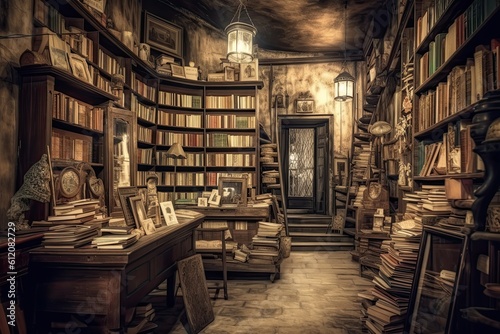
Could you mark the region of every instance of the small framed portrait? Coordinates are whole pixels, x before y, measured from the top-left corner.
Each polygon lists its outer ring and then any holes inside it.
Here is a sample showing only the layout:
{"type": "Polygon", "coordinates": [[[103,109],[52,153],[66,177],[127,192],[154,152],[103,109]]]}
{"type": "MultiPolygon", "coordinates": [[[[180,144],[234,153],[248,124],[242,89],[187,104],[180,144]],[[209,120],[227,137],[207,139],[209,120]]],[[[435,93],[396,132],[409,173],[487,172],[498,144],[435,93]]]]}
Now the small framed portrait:
{"type": "Polygon", "coordinates": [[[70,53],[68,56],[72,74],[79,79],[88,83],[93,84],[93,81],[90,74],[87,62],[86,62],[85,58],[82,57],[76,54],[70,53]]]}
{"type": "Polygon", "coordinates": [[[185,78],[185,72],[184,67],[179,65],[173,64],[171,64],[171,69],[173,78],[174,77],[185,78]]]}
{"type": "Polygon", "coordinates": [[[198,200],[198,206],[201,207],[207,207],[208,205],[208,199],[205,197],[199,197],[198,200]]]}
{"type": "Polygon", "coordinates": [[[141,226],[144,231],[147,236],[156,232],[156,227],[152,219],[150,218],[148,218],[142,221],[141,222],[141,226]]]}
{"type": "Polygon", "coordinates": [[[236,205],[246,205],[247,201],[247,178],[243,177],[242,178],[226,177],[219,177],[219,193],[221,197],[221,201],[220,202],[222,206],[227,205],[235,206],[236,205]]]}
{"type": "Polygon", "coordinates": [[[147,216],[152,219],[156,227],[160,227],[162,225],[160,209],[158,197],[157,193],[158,177],[156,173],[152,172],[147,174],[146,181],[147,186],[146,191],[146,206],[147,216]]]}
{"type": "Polygon", "coordinates": [[[148,12],[145,12],[144,25],[144,43],[150,44],[150,46],[173,56],[183,57],[183,28],[165,20],[148,12]]]}
{"type": "Polygon", "coordinates": [[[142,196],[138,195],[139,196],[133,196],[129,197],[130,204],[134,218],[135,223],[138,229],[139,228],[143,227],[143,224],[144,220],[148,219],[142,196]]]}
{"type": "MultiPolygon", "coordinates": [[[[48,46],[50,59],[52,66],[63,70],[70,71],[70,66],[68,60],[68,56],[69,46],[60,38],[54,34],[50,34],[48,40],[48,46]]],[[[87,70],[88,72],[88,67],[87,70]]]]}
{"type": "Polygon", "coordinates": [[[253,62],[242,64],[240,66],[240,74],[239,72],[240,81],[257,81],[258,79],[258,59],[256,59],[252,61],[253,62]]]}
{"type": "Polygon", "coordinates": [[[299,113],[310,113],[314,112],[314,100],[312,99],[297,99],[296,102],[296,112],[299,113]]]}
{"type": "Polygon", "coordinates": [[[209,204],[213,206],[219,206],[221,201],[221,197],[217,189],[213,189],[211,193],[209,198],[208,199],[208,204],[209,204]]]}
{"type": "Polygon", "coordinates": [[[225,67],[224,70],[224,80],[227,81],[235,81],[235,69],[232,67],[225,67]]]}
{"type": "Polygon", "coordinates": [[[167,226],[178,224],[178,220],[177,220],[173,204],[170,200],[165,202],[161,202],[160,205],[163,216],[167,226]]]}

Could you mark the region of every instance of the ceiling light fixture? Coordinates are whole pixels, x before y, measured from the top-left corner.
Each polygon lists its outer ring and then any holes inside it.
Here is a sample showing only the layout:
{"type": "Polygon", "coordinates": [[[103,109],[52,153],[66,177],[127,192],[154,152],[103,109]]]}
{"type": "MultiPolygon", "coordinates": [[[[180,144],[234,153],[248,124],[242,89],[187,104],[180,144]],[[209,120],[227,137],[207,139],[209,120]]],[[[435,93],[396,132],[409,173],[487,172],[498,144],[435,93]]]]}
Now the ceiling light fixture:
{"type": "Polygon", "coordinates": [[[347,18],[346,14],[347,10],[347,0],[345,1],[344,16],[344,59],[340,74],[334,79],[335,101],[347,101],[353,98],[354,94],[354,84],[355,80],[353,76],[346,70],[347,54],[346,42],[347,36],[347,18]]]}
{"type": "Polygon", "coordinates": [[[227,55],[227,59],[232,62],[243,63],[247,63],[253,61],[253,38],[256,34],[257,30],[252,21],[245,6],[241,0],[239,0],[239,5],[229,25],[225,29],[227,36],[228,42],[227,55]],[[241,11],[244,10],[250,23],[241,22],[241,11]]]}

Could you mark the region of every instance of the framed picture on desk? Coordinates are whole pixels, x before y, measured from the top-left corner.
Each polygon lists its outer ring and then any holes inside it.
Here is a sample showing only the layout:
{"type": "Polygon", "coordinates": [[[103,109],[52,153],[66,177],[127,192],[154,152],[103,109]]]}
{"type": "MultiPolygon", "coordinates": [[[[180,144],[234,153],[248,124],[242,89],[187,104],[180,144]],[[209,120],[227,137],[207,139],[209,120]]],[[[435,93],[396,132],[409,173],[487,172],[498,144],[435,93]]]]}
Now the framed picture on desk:
{"type": "Polygon", "coordinates": [[[219,193],[221,197],[221,205],[234,205],[234,206],[247,204],[247,182],[248,182],[246,177],[239,178],[227,177],[219,177],[219,193]]]}

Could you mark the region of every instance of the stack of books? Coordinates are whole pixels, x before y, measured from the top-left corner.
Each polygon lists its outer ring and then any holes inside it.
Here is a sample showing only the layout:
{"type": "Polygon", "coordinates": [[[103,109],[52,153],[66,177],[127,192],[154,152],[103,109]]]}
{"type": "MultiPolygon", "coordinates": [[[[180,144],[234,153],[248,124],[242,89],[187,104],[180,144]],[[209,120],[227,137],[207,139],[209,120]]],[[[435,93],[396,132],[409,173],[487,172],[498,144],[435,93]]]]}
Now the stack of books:
{"type": "Polygon", "coordinates": [[[99,227],[90,225],[59,225],[50,227],[48,231],[44,233],[42,244],[46,248],[77,248],[89,244],[99,233],[99,227]]]}
{"type": "Polygon", "coordinates": [[[174,57],[169,56],[165,55],[160,55],[156,60],[156,71],[160,74],[162,74],[170,76],[172,75],[171,64],[175,64],[175,60],[174,57]]]}
{"type": "Polygon", "coordinates": [[[136,234],[108,234],[104,235],[93,238],[92,242],[92,246],[101,249],[123,249],[128,247],[133,244],[138,240],[136,234]]]}
{"type": "Polygon", "coordinates": [[[233,250],[234,256],[234,260],[241,262],[247,262],[251,251],[245,244],[242,244],[241,248],[236,248],[233,250]]]}
{"type": "Polygon", "coordinates": [[[257,234],[252,239],[252,248],[250,252],[248,262],[250,263],[273,264],[278,260],[280,253],[280,235],[283,228],[283,225],[279,223],[265,222],[262,221],[258,223],[257,234]]]}
{"type": "Polygon", "coordinates": [[[81,199],[54,206],[53,209],[54,214],[47,217],[47,221],[42,221],[34,222],[35,226],[44,226],[65,225],[92,224],[92,222],[95,218],[96,214],[99,214],[100,202],[96,199],[81,199]]]}

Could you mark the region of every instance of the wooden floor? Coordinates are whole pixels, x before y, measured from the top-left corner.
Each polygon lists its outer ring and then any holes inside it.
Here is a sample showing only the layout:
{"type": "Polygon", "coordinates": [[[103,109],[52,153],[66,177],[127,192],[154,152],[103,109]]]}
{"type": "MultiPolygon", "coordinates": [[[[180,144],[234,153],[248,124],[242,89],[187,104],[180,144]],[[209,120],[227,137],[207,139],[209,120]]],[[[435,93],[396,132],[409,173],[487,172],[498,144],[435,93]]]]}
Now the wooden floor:
{"type": "MultiPolygon", "coordinates": [[[[292,251],[290,257],[283,261],[281,269],[281,277],[272,284],[269,279],[250,280],[234,279],[229,280],[229,300],[223,300],[221,292],[218,299],[212,302],[216,319],[200,332],[206,334],[246,333],[259,334],[311,334],[362,333],[362,326],[360,320],[360,298],[356,295],[360,291],[364,291],[373,285],[370,280],[359,277],[358,262],[352,262],[349,251],[321,252],[292,251]]],[[[185,318],[182,297],[178,297],[175,308],[167,309],[161,304],[155,304],[156,314],[154,321],[159,326],[154,333],[188,333],[183,324],[185,318]]]]}

